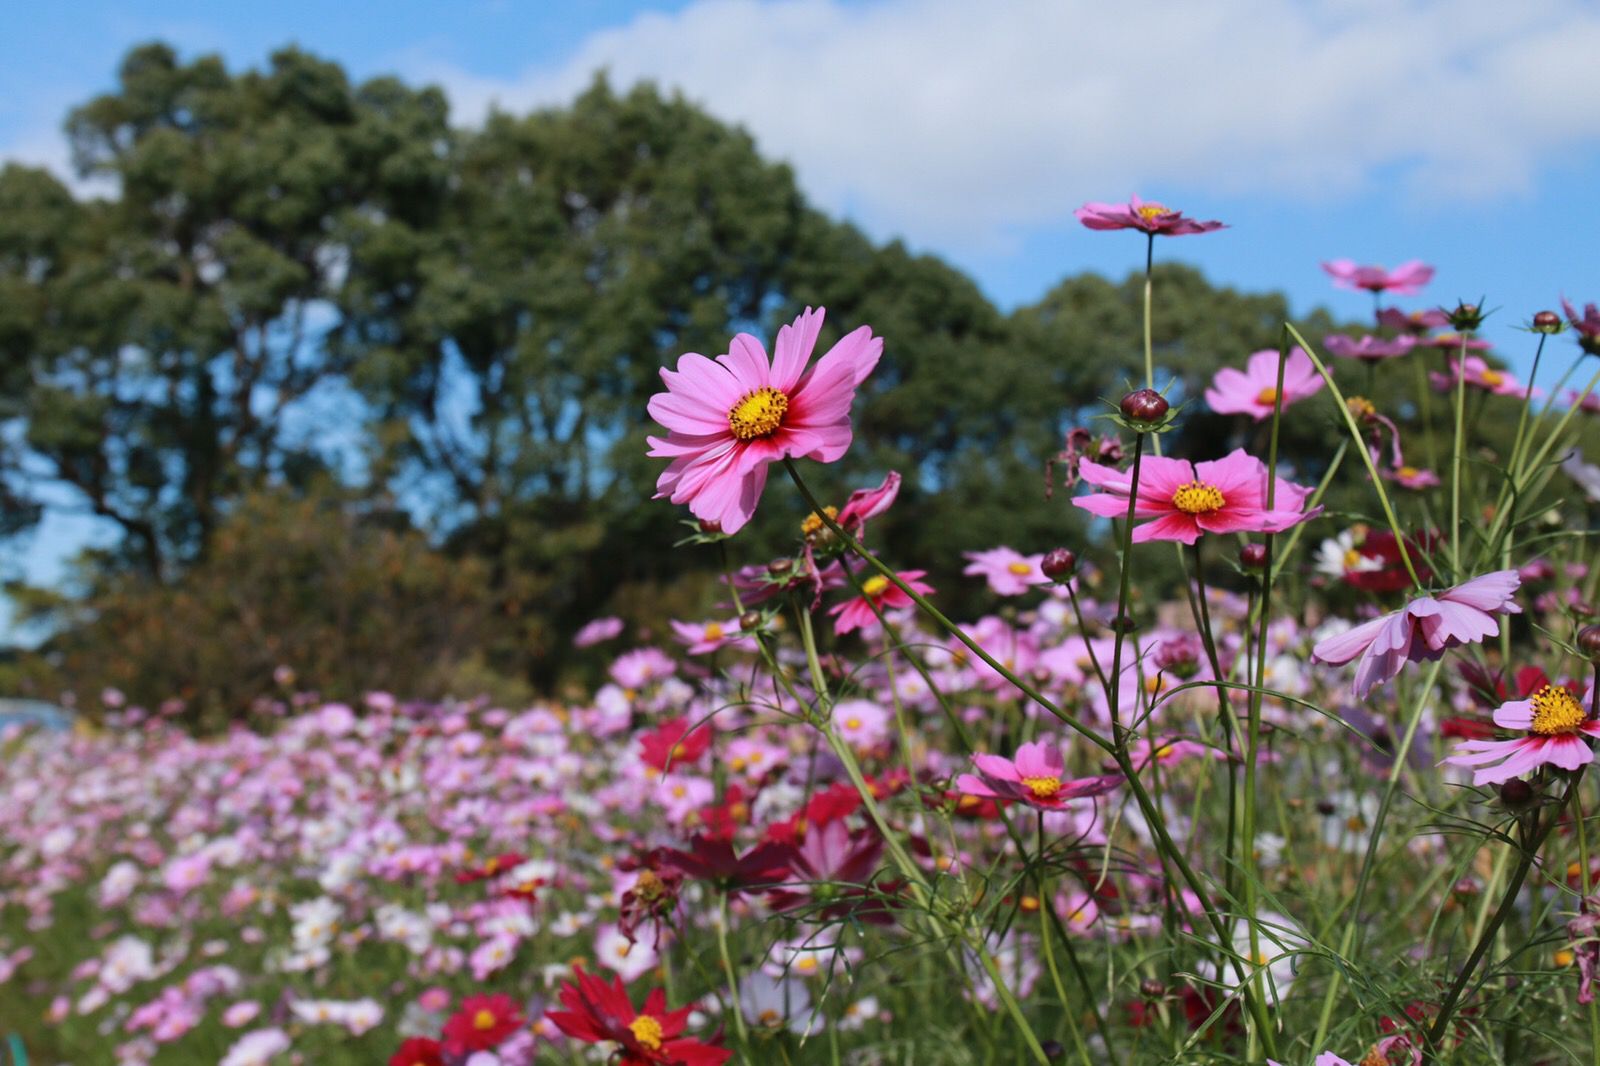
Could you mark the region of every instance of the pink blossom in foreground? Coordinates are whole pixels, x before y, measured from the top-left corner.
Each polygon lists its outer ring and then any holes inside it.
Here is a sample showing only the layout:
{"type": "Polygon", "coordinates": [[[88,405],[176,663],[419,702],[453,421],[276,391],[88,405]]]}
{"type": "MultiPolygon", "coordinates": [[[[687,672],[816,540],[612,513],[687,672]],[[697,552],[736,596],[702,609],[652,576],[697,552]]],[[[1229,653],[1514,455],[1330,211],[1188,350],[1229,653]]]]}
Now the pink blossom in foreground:
{"type": "Polygon", "coordinates": [[[1474,771],[1473,785],[1496,784],[1525,775],[1547,764],[1572,771],[1593,761],[1594,755],[1588,743],[1590,738],[1600,738],[1600,722],[1587,718],[1587,708],[1592,706],[1593,690],[1580,701],[1564,688],[1547,683],[1526,699],[1505,702],[1495,711],[1494,722],[1500,729],[1523,734],[1508,740],[1465,740],[1443,762],[1456,766],[1483,767],[1474,771]]]}
{"type": "Polygon", "coordinates": [[[1375,362],[1409,354],[1417,345],[1417,339],[1408,335],[1388,339],[1367,335],[1357,339],[1341,334],[1329,334],[1324,337],[1324,345],[1331,354],[1340,357],[1375,362]]]}
{"type": "Polygon", "coordinates": [[[1104,794],[1117,786],[1122,780],[1119,774],[1076,779],[1064,778],[1064,758],[1058,746],[1041,742],[1025,742],[1018,747],[1014,759],[983,753],[973,754],[973,763],[977,773],[961,774],[956,783],[957,790],[963,794],[998,799],[1016,800],[1041,810],[1059,810],[1071,800],[1104,794]]]}
{"type": "MultiPolygon", "coordinates": [[[[877,611],[909,607],[915,603],[909,596],[882,574],[875,573],[861,582],[862,594],[831,608],[829,613],[836,616],[834,628],[836,634],[842,635],[877,622],[877,611]]],[[[933,587],[920,580],[927,572],[922,570],[898,571],[897,576],[911,588],[925,597],[935,592],[933,587]]]]}
{"type": "Polygon", "coordinates": [[[1161,203],[1143,201],[1135,194],[1127,204],[1114,204],[1095,202],[1086,203],[1074,213],[1085,227],[1096,230],[1137,229],[1148,234],[1171,236],[1199,234],[1226,227],[1219,221],[1202,221],[1185,218],[1180,211],[1171,210],[1161,203]]]}
{"type": "MultiPolygon", "coordinates": [[[[1202,533],[1281,532],[1320,513],[1320,508],[1308,513],[1303,508],[1312,490],[1277,477],[1273,510],[1266,510],[1268,475],[1265,464],[1238,448],[1222,459],[1198,463],[1158,456],[1146,456],[1141,463],[1135,518],[1155,518],[1133,529],[1132,541],[1171,540],[1192,545],[1202,533]]],[[[1079,467],[1084,482],[1107,491],[1074,498],[1073,504],[1103,518],[1121,518],[1127,515],[1131,474],[1085,460],[1079,467]]]]}
{"type": "Polygon", "coordinates": [[[1377,265],[1357,265],[1353,260],[1340,259],[1322,263],[1323,268],[1333,279],[1337,287],[1374,292],[1390,292],[1400,295],[1415,295],[1434,276],[1434,268],[1418,260],[1405,262],[1391,271],[1377,265]]]}
{"type": "MultiPolygon", "coordinates": [[[[1490,367],[1484,359],[1474,355],[1468,355],[1464,362],[1466,384],[1498,395],[1524,397],[1529,394],[1527,389],[1508,373],[1490,367]]],[[[1449,361],[1449,372],[1430,371],[1429,378],[1435,389],[1443,391],[1452,390],[1461,374],[1459,367],[1463,364],[1453,356],[1449,361]]],[[[1540,395],[1540,390],[1534,390],[1533,395],[1540,395]]]]}
{"type": "Polygon", "coordinates": [[[1522,613],[1513,596],[1522,581],[1516,570],[1502,570],[1483,575],[1434,596],[1421,596],[1400,610],[1369,621],[1317,643],[1311,654],[1314,661],[1329,665],[1341,665],[1359,659],[1353,687],[1356,698],[1364,699],[1373,688],[1395,677],[1406,662],[1437,660],[1447,649],[1466,643],[1477,643],[1500,632],[1496,615],[1522,613]]]}
{"type": "MultiPolygon", "coordinates": [[[[1280,352],[1273,348],[1251,353],[1243,371],[1229,366],[1218,370],[1205,394],[1206,402],[1219,414],[1246,414],[1258,421],[1271,417],[1279,400],[1278,379],[1280,352]]],[[[1281,406],[1285,408],[1320,391],[1325,383],[1312,361],[1302,348],[1294,347],[1284,361],[1281,406]]]]}
{"type": "Polygon", "coordinates": [[[665,437],[649,437],[650,456],[672,460],[658,479],[656,497],[688,504],[692,514],[732,534],[749,522],[764,488],[769,463],[787,457],[805,457],[828,463],[842,458],[853,440],[849,414],[856,390],[880,359],[883,343],[864,325],[843,338],[813,366],[807,368],[824,320],[824,309],[808,310],[779,331],[771,361],[761,343],[748,333],[734,336],[728,353],[713,359],[691,352],[680,357],[676,370],[660,370],[667,391],[653,395],[648,406],[649,414],[668,431],[665,437]]]}
{"type": "Polygon", "coordinates": [[[1000,596],[1015,596],[1025,594],[1030,588],[1051,583],[1041,570],[1043,553],[1025,556],[1009,547],[1002,546],[984,551],[962,553],[970,564],[962,571],[965,576],[979,576],[985,578],[991,591],[1000,596]]]}

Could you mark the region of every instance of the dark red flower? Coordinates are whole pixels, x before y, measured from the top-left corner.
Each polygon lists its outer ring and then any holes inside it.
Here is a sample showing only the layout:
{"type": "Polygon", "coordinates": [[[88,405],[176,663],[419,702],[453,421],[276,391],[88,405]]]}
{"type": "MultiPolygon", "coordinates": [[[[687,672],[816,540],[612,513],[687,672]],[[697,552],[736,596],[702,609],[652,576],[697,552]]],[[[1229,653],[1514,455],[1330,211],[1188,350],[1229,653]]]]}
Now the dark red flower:
{"type": "Polygon", "coordinates": [[[713,739],[711,729],[704,727],[692,728],[688,718],[678,717],[663,721],[656,729],[640,737],[641,758],[648,765],[663,773],[671,766],[679,768],[696,763],[709,747],[713,739]]]}
{"type": "Polygon", "coordinates": [[[616,1066],[719,1066],[733,1056],[731,1051],[682,1035],[692,1006],[668,1012],[663,990],[651,990],[642,1009],[635,1010],[620,977],[611,983],[576,968],[575,981],[564,984],[559,994],[566,1011],[550,1011],[545,1017],[568,1037],[587,1043],[615,1043],[620,1045],[616,1066]]]}
{"type": "Polygon", "coordinates": [[[507,852],[490,858],[481,867],[468,867],[456,873],[455,879],[458,884],[468,884],[494,877],[510,870],[526,861],[524,856],[518,853],[507,852]]]}
{"type": "Polygon", "coordinates": [[[496,1047],[520,1028],[524,1022],[522,1012],[510,996],[503,994],[469,996],[464,999],[459,1010],[446,1021],[443,1027],[443,1050],[451,1055],[463,1055],[496,1047]]]}
{"type": "Polygon", "coordinates": [[[389,1061],[389,1066],[443,1066],[442,1048],[438,1041],[422,1037],[413,1037],[404,1041],[389,1061]]]}
{"type": "Polygon", "coordinates": [[[781,881],[788,867],[789,848],[769,843],[758,846],[739,856],[729,841],[698,835],[691,839],[689,850],[667,850],[663,852],[663,862],[689,877],[710,882],[723,892],[733,893],[755,886],[764,886],[781,881]]]}

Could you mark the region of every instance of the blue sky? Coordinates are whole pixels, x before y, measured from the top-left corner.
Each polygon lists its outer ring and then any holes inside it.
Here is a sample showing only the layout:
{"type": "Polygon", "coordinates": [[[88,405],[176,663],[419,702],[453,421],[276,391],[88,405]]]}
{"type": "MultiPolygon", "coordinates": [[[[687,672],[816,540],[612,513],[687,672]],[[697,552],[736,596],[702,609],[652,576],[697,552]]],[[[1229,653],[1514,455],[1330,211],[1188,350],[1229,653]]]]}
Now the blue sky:
{"type": "MultiPolygon", "coordinates": [[[[1583,0],[1208,0],[1204,5],[1176,0],[1009,0],[979,5],[960,0],[630,0],[468,0],[459,4],[121,2],[18,6],[0,43],[0,158],[68,169],[60,122],[69,107],[113,86],[116,64],[129,46],[159,37],[189,55],[218,51],[236,68],[260,63],[273,48],[292,42],[342,63],[357,78],[389,73],[446,87],[458,122],[472,124],[492,106],[520,109],[565,101],[603,66],[619,84],[652,77],[750,129],[766,153],[790,161],[812,200],[874,234],[942,255],[969,272],[1004,307],[1035,300],[1061,276],[1088,268],[1119,275],[1139,262],[1138,238],[1086,232],[1070,218],[1078,203],[1140,194],[1231,225],[1219,234],[1162,242],[1161,254],[1198,264],[1213,280],[1247,289],[1282,288],[1300,310],[1321,301],[1351,315],[1368,311],[1366,295],[1333,290],[1317,263],[1335,257],[1390,264],[1421,257],[1439,268],[1420,305],[1484,296],[1499,311],[1487,332],[1504,356],[1524,370],[1532,345],[1512,327],[1560,296],[1600,300],[1600,64],[1600,10],[1583,0]]],[[[63,558],[93,535],[93,524],[58,513],[8,565],[36,579],[53,580],[63,558]]]]}

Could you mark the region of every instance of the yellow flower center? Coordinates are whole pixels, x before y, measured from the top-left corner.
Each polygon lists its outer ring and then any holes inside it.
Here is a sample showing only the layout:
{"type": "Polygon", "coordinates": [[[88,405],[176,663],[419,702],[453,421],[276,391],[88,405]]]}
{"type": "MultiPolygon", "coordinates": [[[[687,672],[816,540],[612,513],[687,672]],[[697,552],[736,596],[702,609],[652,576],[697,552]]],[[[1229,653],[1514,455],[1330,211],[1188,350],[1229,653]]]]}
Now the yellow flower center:
{"type": "Polygon", "coordinates": [[[1369,400],[1360,396],[1353,396],[1348,398],[1346,402],[1347,408],[1352,416],[1359,419],[1373,417],[1376,413],[1376,406],[1369,400]]]}
{"type": "Polygon", "coordinates": [[[1407,465],[1399,468],[1398,473],[1399,477],[1406,479],[1414,478],[1420,473],[1419,469],[1412,466],[1407,465]]]}
{"type": "Polygon", "coordinates": [[[1261,390],[1258,394],[1256,398],[1257,403],[1264,405],[1271,405],[1275,404],[1278,398],[1277,388],[1269,386],[1261,390]]]}
{"type": "Polygon", "coordinates": [[[1506,377],[1503,373],[1490,369],[1485,369],[1481,375],[1482,382],[1491,387],[1497,387],[1503,383],[1506,377]]]}
{"type": "Polygon", "coordinates": [[[859,717],[853,716],[848,719],[844,723],[846,728],[853,731],[862,729],[862,721],[859,717]]]}
{"type": "Polygon", "coordinates": [[[658,1050],[662,1047],[664,1032],[661,1023],[653,1017],[648,1015],[640,1015],[630,1022],[628,1027],[633,1036],[642,1047],[652,1051],[658,1050]]]}
{"type": "Polygon", "coordinates": [[[879,574],[869,578],[862,583],[862,591],[867,597],[875,599],[883,594],[890,585],[888,578],[879,574]]]}
{"type": "Polygon", "coordinates": [[[1221,509],[1225,503],[1224,495],[1214,486],[1204,482],[1192,481],[1179,487],[1174,493],[1172,499],[1173,505],[1183,512],[1194,515],[1211,513],[1221,509]]]}
{"type": "Polygon", "coordinates": [[[1019,576],[1024,576],[1028,575],[1032,572],[1032,568],[1030,564],[1024,561],[1019,560],[1008,564],[1007,569],[1011,574],[1019,576]]]}
{"type": "Polygon", "coordinates": [[[1154,202],[1147,202],[1136,209],[1138,216],[1147,221],[1152,221],[1170,212],[1165,205],[1154,202]]]}
{"type": "Polygon", "coordinates": [[[1058,776],[1047,776],[1025,777],[1021,778],[1021,784],[1029,790],[1036,799],[1046,800],[1053,798],[1062,789],[1062,782],[1058,776]]]}
{"type": "Polygon", "coordinates": [[[480,1031],[486,1031],[494,1028],[497,1019],[495,1013],[486,1009],[481,1009],[473,1015],[473,1027],[480,1031]]]}
{"type": "Polygon", "coordinates": [[[705,625],[703,636],[705,640],[713,641],[722,639],[724,635],[723,627],[718,622],[712,622],[705,625]]]}
{"type": "Polygon", "coordinates": [[[1342,558],[1342,562],[1345,569],[1352,570],[1360,564],[1363,558],[1362,554],[1353,547],[1345,552],[1342,558]]]}
{"type": "Polygon", "coordinates": [[[1530,731],[1538,735],[1549,736],[1575,733],[1585,720],[1585,713],[1579,703],[1566,689],[1547,684],[1530,697],[1534,713],[1530,731]]]}
{"type": "Polygon", "coordinates": [[[780,427],[789,405],[789,398],[784,392],[770,386],[765,386],[746,395],[728,411],[729,429],[737,439],[746,441],[768,436],[780,427]]]}
{"type": "Polygon", "coordinates": [[[775,1027],[780,1024],[782,1020],[782,1015],[777,1011],[769,1008],[761,1011],[757,1019],[759,1024],[767,1028],[775,1027]]]}
{"type": "MultiPolygon", "coordinates": [[[[802,535],[808,537],[813,536],[825,528],[825,524],[822,517],[814,511],[801,524],[802,535]]],[[[824,511],[828,518],[836,520],[838,515],[838,508],[831,506],[826,506],[824,511]]]]}

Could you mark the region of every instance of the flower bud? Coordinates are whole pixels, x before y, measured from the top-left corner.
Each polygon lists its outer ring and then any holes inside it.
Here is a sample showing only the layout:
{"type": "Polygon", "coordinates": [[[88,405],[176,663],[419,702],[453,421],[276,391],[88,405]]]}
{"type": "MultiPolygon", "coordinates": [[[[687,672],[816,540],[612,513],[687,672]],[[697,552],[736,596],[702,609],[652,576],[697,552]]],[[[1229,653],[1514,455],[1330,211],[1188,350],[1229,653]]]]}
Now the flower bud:
{"type": "Polygon", "coordinates": [[[1158,422],[1168,413],[1170,406],[1167,400],[1161,394],[1150,388],[1144,388],[1128,393],[1119,404],[1122,415],[1131,422],[1151,424],[1158,422]]]}
{"type": "Polygon", "coordinates": [[[1111,620],[1110,627],[1114,632],[1119,631],[1125,634],[1135,632],[1138,628],[1137,622],[1130,615],[1122,614],[1111,620]]]}
{"type": "Polygon", "coordinates": [[[1267,559],[1266,545],[1250,541],[1240,548],[1239,559],[1241,566],[1248,569],[1259,569],[1265,566],[1267,559]]]}
{"type": "Polygon", "coordinates": [[[761,626],[762,618],[760,612],[753,610],[747,610],[740,617],[739,621],[740,629],[745,632],[751,632],[756,630],[761,626]]]}
{"type": "Polygon", "coordinates": [[[1547,334],[1556,334],[1562,331],[1564,324],[1560,315],[1550,310],[1542,310],[1534,315],[1532,321],[1532,329],[1537,332],[1547,334]]]}
{"type": "Polygon", "coordinates": [[[1600,662],[1600,625],[1588,625],[1579,630],[1575,638],[1575,643],[1579,651],[1592,662],[1600,662]]]}
{"type": "Polygon", "coordinates": [[[1165,995],[1167,990],[1162,982],[1153,978],[1146,978],[1141,982],[1140,987],[1141,994],[1148,999],[1158,999],[1165,995]]]}
{"type": "Polygon", "coordinates": [[[1076,570],[1077,559],[1075,553],[1066,548],[1057,548],[1048,552],[1041,561],[1041,570],[1045,576],[1058,583],[1064,583],[1072,577],[1076,570]]]}
{"type": "Polygon", "coordinates": [[[1451,324],[1454,329],[1464,332],[1478,329],[1481,325],[1485,316],[1479,305],[1465,302],[1460,302],[1454,309],[1447,312],[1451,324]]]}
{"type": "Polygon", "coordinates": [[[1519,811],[1527,809],[1536,799],[1535,790],[1529,782],[1520,778],[1514,778],[1499,785],[1499,800],[1508,810],[1519,811]]]}
{"type": "Polygon", "coordinates": [[[1040,1049],[1049,1061],[1065,1060],[1066,1055],[1066,1047],[1059,1041],[1051,1039],[1041,1042],[1040,1049]]]}
{"type": "Polygon", "coordinates": [[[767,566],[767,570],[769,574],[775,577],[780,577],[788,573],[792,570],[794,561],[790,558],[779,558],[771,561],[767,566]]]}
{"type": "Polygon", "coordinates": [[[698,523],[699,529],[702,534],[718,534],[722,532],[722,528],[720,522],[713,520],[701,519],[698,523]]]}

